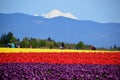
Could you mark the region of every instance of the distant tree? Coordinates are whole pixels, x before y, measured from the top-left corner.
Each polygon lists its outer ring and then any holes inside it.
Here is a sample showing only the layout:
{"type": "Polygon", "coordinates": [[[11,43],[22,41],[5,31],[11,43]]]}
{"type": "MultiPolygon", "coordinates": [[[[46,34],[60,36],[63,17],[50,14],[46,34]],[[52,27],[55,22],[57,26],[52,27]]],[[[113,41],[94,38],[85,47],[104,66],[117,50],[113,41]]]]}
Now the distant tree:
{"type": "Polygon", "coordinates": [[[85,49],[85,44],[81,41],[79,42],[78,43],[77,45],[76,43],[76,48],[85,49]]]}
{"type": "Polygon", "coordinates": [[[37,48],[38,46],[38,44],[35,38],[31,38],[29,41],[29,47],[37,48]]]}
{"type": "Polygon", "coordinates": [[[50,37],[49,36],[47,40],[50,42],[52,41],[50,37]]]}
{"type": "Polygon", "coordinates": [[[30,46],[29,42],[29,38],[25,37],[25,39],[24,37],[20,44],[20,46],[24,48],[28,48],[30,46]]]}
{"type": "Polygon", "coordinates": [[[8,34],[2,34],[1,38],[0,39],[0,46],[2,47],[6,47],[10,46],[11,43],[15,44],[17,40],[14,36],[12,32],[8,32],[8,34]],[[8,46],[8,44],[9,44],[9,45],[8,46]]]}
{"type": "Polygon", "coordinates": [[[53,46],[53,42],[51,38],[49,36],[48,39],[47,38],[48,41],[49,47],[51,50],[53,46]]]}
{"type": "Polygon", "coordinates": [[[54,49],[55,48],[59,48],[59,43],[58,43],[54,41],[53,44],[54,49]]]}
{"type": "Polygon", "coordinates": [[[8,42],[11,43],[13,42],[11,41],[13,37],[13,33],[12,32],[8,32],[7,37],[8,42]]]}
{"type": "Polygon", "coordinates": [[[0,39],[0,45],[1,47],[5,47],[6,46],[8,41],[7,40],[7,35],[6,34],[2,34],[1,38],[0,39]]]}
{"type": "Polygon", "coordinates": [[[117,47],[115,44],[113,48],[114,49],[115,49],[116,51],[117,47]]]}
{"type": "Polygon", "coordinates": [[[12,32],[8,32],[7,37],[7,42],[10,43],[15,43],[17,41],[12,32]]]}
{"type": "Polygon", "coordinates": [[[90,49],[91,45],[85,45],[85,49],[90,49]]]}
{"type": "Polygon", "coordinates": [[[46,41],[44,40],[39,40],[39,44],[38,42],[39,46],[40,47],[45,47],[46,45],[46,41]]]}

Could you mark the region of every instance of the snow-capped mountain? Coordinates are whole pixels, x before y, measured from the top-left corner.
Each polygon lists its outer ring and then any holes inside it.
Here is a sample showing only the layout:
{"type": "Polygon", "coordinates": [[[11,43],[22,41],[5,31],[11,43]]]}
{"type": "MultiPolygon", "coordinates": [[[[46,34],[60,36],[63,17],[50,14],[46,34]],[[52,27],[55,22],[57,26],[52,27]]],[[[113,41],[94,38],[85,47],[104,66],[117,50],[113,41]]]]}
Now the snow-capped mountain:
{"type": "Polygon", "coordinates": [[[73,19],[77,19],[78,21],[78,18],[72,14],[68,12],[67,13],[59,11],[60,10],[54,9],[48,13],[45,13],[41,15],[45,18],[52,18],[61,16],[73,19]]]}
{"type": "Polygon", "coordinates": [[[93,45],[97,47],[109,47],[115,45],[120,46],[120,37],[119,39],[120,33],[120,23],[99,23],[91,21],[76,20],[74,19],[59,16],[54,18],[49,18],[51,19],[44,18],[40,16],[33,16],[25,14],[18,13],[10,14],[4,14],[0,13],[0,36],[5,33],[12,32],[16,37],[21,39],[24,37],[28,37],[39,38],[46,39],[49,37],[50,37],[56,41],[60,41],[70,43],[76,43],[80,41],[83,41],[84,43],[93,45]]]}

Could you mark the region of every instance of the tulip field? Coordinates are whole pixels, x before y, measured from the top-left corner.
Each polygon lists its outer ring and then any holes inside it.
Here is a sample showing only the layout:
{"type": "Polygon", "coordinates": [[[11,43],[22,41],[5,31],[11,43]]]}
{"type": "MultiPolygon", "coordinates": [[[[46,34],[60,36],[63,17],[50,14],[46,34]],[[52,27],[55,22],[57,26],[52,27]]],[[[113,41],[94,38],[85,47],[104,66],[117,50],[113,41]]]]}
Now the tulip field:
{"type": "Polygon", "coordinates": [[[45,49],[19,48],[0,48],[0,80],[120,80],[120,51],[110,51],[86,50],[71,50],[53,49],[45,49]]]}

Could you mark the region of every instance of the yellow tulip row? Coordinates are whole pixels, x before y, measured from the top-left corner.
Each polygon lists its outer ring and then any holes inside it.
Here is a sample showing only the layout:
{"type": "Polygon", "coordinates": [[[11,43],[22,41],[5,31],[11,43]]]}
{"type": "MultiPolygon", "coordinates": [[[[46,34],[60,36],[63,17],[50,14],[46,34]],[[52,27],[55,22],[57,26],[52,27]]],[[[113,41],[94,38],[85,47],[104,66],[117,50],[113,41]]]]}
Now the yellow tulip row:
{"type": "Polygon", "coordinates": [[[72,50],[68,49],[70,50],[66,49],[61,50],[63,49],[46,49],[32,48],[0,48],[0,52],[110,52],[108,51],[104,51],[100,50],[102,51],[98,50],[93,51],[95,50],[72,50]]]}

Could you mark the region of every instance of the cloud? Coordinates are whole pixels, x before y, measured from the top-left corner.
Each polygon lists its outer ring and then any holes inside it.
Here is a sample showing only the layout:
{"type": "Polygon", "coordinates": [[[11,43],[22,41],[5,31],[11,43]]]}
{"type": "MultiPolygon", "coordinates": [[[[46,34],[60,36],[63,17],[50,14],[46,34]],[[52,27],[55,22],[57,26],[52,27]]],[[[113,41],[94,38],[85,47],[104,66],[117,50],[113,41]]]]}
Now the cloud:
{"type": "Polygon", "coordinates": [[[48,13],[44,14],[41,15],[45,18],[52,18],[61,16],[69,18],[76,19],[78,20],[79,19],[72,14],[70,13],[65,13],[60,11],[56,9],[54,9],[48,13]]]}

